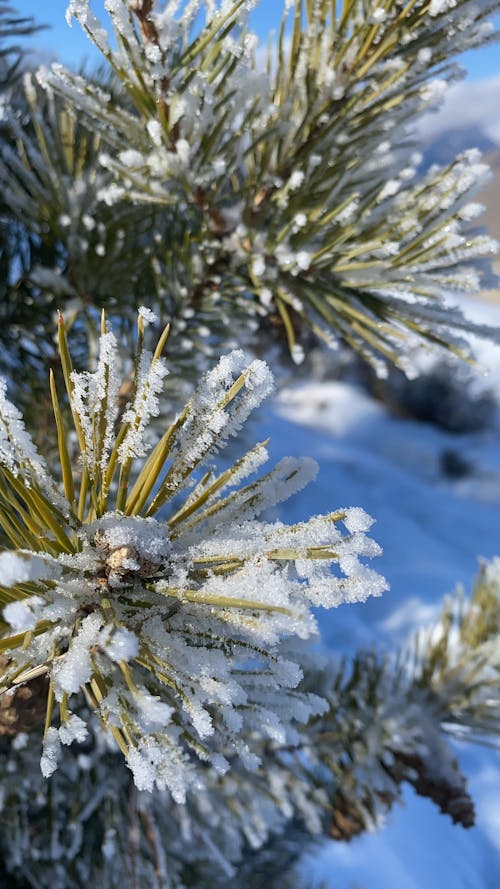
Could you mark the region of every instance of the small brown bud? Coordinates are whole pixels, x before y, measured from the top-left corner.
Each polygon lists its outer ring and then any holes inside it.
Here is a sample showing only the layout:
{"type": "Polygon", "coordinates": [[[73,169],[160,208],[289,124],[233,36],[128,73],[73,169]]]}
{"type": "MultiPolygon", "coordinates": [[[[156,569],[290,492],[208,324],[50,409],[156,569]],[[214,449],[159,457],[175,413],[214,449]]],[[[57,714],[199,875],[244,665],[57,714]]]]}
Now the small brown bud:
{"type": "Polygon", "coordinates": [[[106,564],[113,572],[120,573],[128,573],[130,570],[130,566],[126,563],[131,561],[136,563],[139,561],[137,551],[132,546],[122,546],[109,553],[106,560],[106,564]]]}

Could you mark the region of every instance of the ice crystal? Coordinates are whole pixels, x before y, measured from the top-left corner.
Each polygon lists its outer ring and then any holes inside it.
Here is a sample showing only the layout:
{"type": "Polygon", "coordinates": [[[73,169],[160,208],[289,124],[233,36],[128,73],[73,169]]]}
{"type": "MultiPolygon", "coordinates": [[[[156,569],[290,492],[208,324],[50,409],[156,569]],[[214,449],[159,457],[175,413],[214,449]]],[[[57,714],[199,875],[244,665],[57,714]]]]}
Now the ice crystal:
{"type": "MultiPolygon", "coordinates": [[[[283,870],[291,857],[319,842],[322,834],[341,841],[379,826],[401,796],[402,785],[407,782],[465,828],[475,819],[471,799],[447,738],[497,738],[500,715],[498,694],[500,559],[481,566],[471,599],[465,600],[462,592],[447,600],[437,623],[416,635],[396,657],[373,651],[358,654],[352,662],[314,659],[303,649],[304,678],[281,646],[282,664],[278,675],[287,689],[297,686],[294,701],[296,716],[305,716],[303,695],[313,689],[307,703],[318,716],[301,729],[297,747],[291,752],[278,721],[283,714],[278,700],[268,714],[268,736],[254,734],[254,749],[241,750],[230,766],[221,754],[188,793],[185,806],[157,792],[138,795],[132,786],[132,771],[138,788],[154,789],[156,762],[162,750],[152,741],[147,750],[132,750],[129,757],[131,772],[117,766],[117,755],[105,750],[96,734],[87,736],[84,720],[69,711],[61,728],[50,726],[44,743],[43,772],[53,776],[49,785],[37,771],[38,738],[22,733],[0,750],[3,778],[0,800],[0,846],[8,871],[35,877],[39,889],[78,889],[85,874],[85,883],[117,889],[135,880],[142,886],[156,886],[160,861],[173,889],[195,884],[242,889],[259,885],[271,859],[280,871],[272,886],[283,886],[283,870]],[[62,749],[74,741],[85,744],[87,753],[62,749]],[[258,752],[263,766],[249,773],[258,752]],[[36,820],[36,830],[26,832],[25,825],[36,820]],[[112,852],[131,848],[131,855],[112,852]],[[71,868],[76,858],[78,874],[71,868]]],[[[159,733],[176,718],[175,710],[149,691],[140,690],[134,703],[150,733],[159,733]]],[[[347,523],[351,531],[367,531],[370,522],[363,510],[352,510],[347,523]]],[[[205,676],[202,687],[215,693],[221,686],[214,677],[205,676]]],[[[211,730],[200,709],[195,714],[201,733],[211,730]]],[[[231,725],[235,736],[241,728],[233,710],[231,725]]],[[[259,676],[260,687],[266,689],[266,676],[259,676]]],[[[224,690],[224,701],[231,701],[231,690],[224,690]]]]}
{"type": "Polygon", "coordinates": [[[267,459],[266,444],[259,444],[228,468],[217,471],[209,462],[272,389],[272,376],[263,361],[247,362],[241,350],[226,356],[202,380],[190,401],[154,446],[146,433],[151,417],[157,414],[166,365],[161,355],[166,332],[153,355],[142,348],[143,326],[156,320],[146,308],[139,312],[140,343],[130,404],[119,416],[118,393],[120,382],[117,342],[103,320],[97,369],[89,373],[73,371],[62,319],[58,331],[66,389],[81,456],[78,465],[71,465],[56,385],[51,381],[65,499],[48,476],[18,414],[4,397],[4,444],[0,455],[2,523],[15,548],[0,555],[0,593],[4,607],[3,649],[9,656],[2,683],[7,687],[38,674],[48,678],[47,719],[41,768],[46,777],[55,771],[62,746],[84,738],[92,711],[123,753],[139,789],[165,788],[181,803],[193,782],[200,788],[207,776],[195,763],[210,762],[217,773],[224,774],[236,758],[255,769],[260,757],[250,744],[253,736],[288,745],[297,743],[297,726],[322,709],[317,696],[296,691],[303,672],[293,653],[293,639],[306,639],[317,631],[311,605],[329,607],[382,592],[385,582],[363,563],[380,551],[366,534],[372,521],[360,510],[345,509],[295,525],[266,521],[263,512],[299,490],[317,474],[315,461],[285,457],[270,473],[244,483],[267,459]],[[88,707],[82,710],[81,691],[88,707]],[[15,499],[18,515],[10,507],[15,499]]]}
{"type": "MultiPolygon", "coordinates": [[[[411,131],[420,114],[439,105],[448,86],[458,75],[452,59],[489,38],[486,17],[496,9],[496,0],[478,5],[472,0],[420,0],[406,7],[399,2],[335,5],[323,0],[283,3],[283,39],[271,43],[266,70],[255,52],[255,36],[246,29],[250,2],[200,2],[166,4],[114,0],[105,4],[115,33],[115,47],[102,50],[122,84],[128,100],[111,103],[94,84],[57,67],[42,74],[43,86],[55,90],[83,113],[102,138],[101,164],[107,176],[98,196],[104,202],[160,209],[165,222],[167,258],[156,257],[162,300],[172,300],[186,332],[184,306],[208,309],[227,334],[236,310],[278,322],[295,362],[303,355],[296,340],[307,325],[330,345],[339,337],[383,373],[382,361],[393,361],[408,370],[408,357],[420,337],[434,348],[439,342],[462,354],[471,350],[471,334],[482,335],[451,303],[466,262],[491,253],[495,247],[467,229],[466,203],[484,179],[484,166],[471,154],[424,174],[415,159],[411,131]],[[180,263],[178,243],[190,244],[180,263]],[[456,225],[455,238],[446,237],[447,227],[456,225]],[[227,319],[219,307],[231,304],[227,319]]],[[[102,48],[102,31],[85,0],[73,0],[69,12],[102,48]]],[[[179,336],[180,350],[193,353],[199,333],[179,336]]],[[[11,189],[10,160],[4,182],[11,202],[18,198],[11,189]]],[[[198,353],[207,354],[214,336],[205,336],[198,353]]]]}

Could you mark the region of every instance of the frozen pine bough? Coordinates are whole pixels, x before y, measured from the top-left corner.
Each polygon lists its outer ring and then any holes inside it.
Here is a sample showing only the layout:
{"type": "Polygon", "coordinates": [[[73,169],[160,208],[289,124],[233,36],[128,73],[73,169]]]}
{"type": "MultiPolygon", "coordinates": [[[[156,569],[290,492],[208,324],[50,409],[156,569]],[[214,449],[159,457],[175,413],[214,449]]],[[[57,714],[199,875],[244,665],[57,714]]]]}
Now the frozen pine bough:
{"type": "Polygon", "coordinates": [[[261,520],[262,513],[298,490],[316,474],[312,461],[285,458],[265,476],[266,443],[258,444],[227,468],[210,464],[273,385],[264,362],[247,363],[239,351],[221,359],[159,439],[152,432],[167,368],[162,356],[168,330],[151,353],[146,346],[152,313],[140,310],[134,377],[128,380],[129,402],[124,407],[116,339],[103,317],[96,368],[91,372],[74,370],[62,318],[58,337],[65,392],[50,378],[60,458],[58,476],[53,478],[2,385],[0,421],[0,499],[2,531],[11,544],[0,553],[1,636],[0,753],[0,848],[6,869],[36,889],[80,889],[91,881],[110,889],[136,884],[168,889],[210,885],[260,889],[262,870],[282,889],[285,868],[322,835],[344,840],[380,825],[408,782],[464,827],[474,822],[473,806],[446,734],[479,740],[497,737],[500,730],[498,564],[484,568],[471,602],[447,605],[440,622],[399,657],[360,652],[350,664],[321,659],[307,644],[317,630],[310,606],[329,607],[382,592],[385,582],[364,563],[379,550],[366,534],[371,522],[361,509],[342,509],[293,526],[261,520]]]}
{"type": "MultiPolygon", "coordinates": [[[[500,728],[499,645],[500,561],[483,565],[469,600],[459,593],[447,602],[436,625],[418,633],[404,650],[393,656],[373,651],[357,654],[350,663],[314,658],[304,649],[300,655],[304,673],[296,694],[321,693],[324,711],[301,727],[298,744],[289,745],[252,731],[252,746],[262,763],[253,771],[238,757],[231,757],[231,767],[223,776],[214,768],[205,768],[202,782],[188,788],[185,805],[176,803],[170,792],[138,792],[117,751],[111,751],[94,715],[88,721],[89,737],[70,746],[49,781],[39,770],[39,739],[18,706],[24,729],[14,725],[9,711],[0,708],[0,766],[2,770],[0,809],[0,855],[9,873],[35,889],[78,889],[90,883],[112,889],[135,885],[156,889],[184,889],[209,886],[225,889],[229,882],[238,889],[262,889],[263,878],[272,889],[306,889],[311,883],[301,880],[300,855],[330,841],[348,840],[365,830],[381,826],[386,814],[400,798],[402,783],[410,783],[418,793],[428,797],[456,823],[468,828],[474,821],[474,807],[447,736],[486,741],[497,738],[500,728]]],[[[40,677],[19,687],[25,690],[48,680],[40,677]]]]}
{"type": "Polygon", "coordinates": [[[88,0],[71,0],[67,20],[85,31],[102,55],[106,74],[96,77],[78,75],[57,64],[25,79],[25,116],[6,115],[13,145],[0,155],[0,181],[12,220],[43,246],[17,281],[26,253],[13,263],[8,320],[19,331],[19,313],[23,311],[22,343],[36,320],[42,329],[50,306],[87,314],[88,304],[114,306],[122,320],[137,308],[147,290],[159,315],[172,321],[170,352],[178,376],[186,375],[234,343],[242,345],[249,331],[287,344],[293,360],[300,364],[315,336],[333,346],[339,340],[371,362],[380,374],[391,361],[415,375],[414,347],[447,348],[462,355],[475,347],[470,335],[491,336],[493,332],[463,316],[459,307],[464,294],[476,294],[488,281],[483,272],[497,245],[474,226],[481,207],[475,195],[488,179],[488,168],[473,146],[447,166],[424,170],[416,146],[420,116],[439,106],[449,84],[461,74],[455,61],[463,52],[495,38],[493,22],[500,0],[350,2],[334,4],[329,0],[283,3],[282,29],[270,43],[267,58],[251,28],[253,2],[153,2],[149,0],[106,0],[103,21],[98,21],[88,0]],[[29,296],[30,313],[24,312],[20,293],[29,296]]]}
{"type": "Polygon", "coordinates": [[[311,605],[328,608],[382,593],[386,582],[365,564],[380,548],[366,535],[372,520],[360,509],[342,509],[294,526],[262,519],[262,513],[301,489],[317,472],[313,460],[284,458],[266,475],[257,473],[267,457],[265,443],[258,444],[227,469],[216,469],[210,462],[272,388],[272,376],[263,361],[247,363],[241,351],[225,356],[203,379],[189,402],[155,444],[150,435],[149,422],[159,414],[161,389],[167,370],[162,353],[168,332],[164,332],[153,354],[144,347],[145,331],[153,316],[141,309],[138,320],[138,346],[129,404],[120,408],[120,375],[116,339],[103,317],[99,356],[94,372],[73,370],[62,317],[58,326],[67,405],[60,398],[54,377],[50,379],[60,458],[60,479],[52,478],[3,387],[1,394],[0,446],[0,488],[2,527],[12,546],[0,554],[0,596],[3,608],[1,648],[6,658],[1,684],[6,695],[42,676],[46,681],[46,709],[41,771],[47,778],[55,771],[66,745],[86,743],[90,724],[96,721],[107,739],[121,750],[139,790],[166,789],[179,804],[190,786],[202,791],[209,774],[225,775],[235,760],[246,769],[259,769],[262,740],[292,749],[299,742],[301,726],[324,711],[327,705],[316,693],[297,689],[302,678],[300,644],[317,632],[311,605]],[[71,436],[78,442],[78,461],[71,458],[71,436]],[[72,418],[73,433],[65,431],[68,408],[72,418]]]}
{"type": "Polygon", "coordinates": [[[153,251],[161,306],[166,304],[188,346],[197,340],[197,317],[208,318],[203,339],[208,349],[210,325],[217,318],[229,325],[239,309],[264,329],[280,328],[295,362],[304,359],[308,328],[330,344],[339,338],[382,370],[382,359],[411,370],[408,345],[450,345],[454,351],[466,350],[471,326],[455,305],[459,294],[478,292],[482,278],[478,260],[496,252],[495,242],[469,228],[482,207],[470,197],[485,183],[489,171],[476,150],[465,151],[451,165],[422,172],[420,155],[415,150],[414,127],[423,113],[439,106],[449,83],[461,74],[453,59],[494,37],[494,25],[487,19],[498,10],[498,0],[443,2],[428,0],[332,4],[330,0],[284,3],[281,29],[264,54],[247,18],[257,2],[156,3],[151,0],[107,0],[108,25],[97,20],[87,0],[71,0],[67,22],[77,22],[101,52],[123,92],[106,90],[58,65],[38,73],[39,85],[74,109],[102,137],[99,165],[110,177],[97,196],[104,206],[128,204],[161,218],[165,235],[153,251]]]}

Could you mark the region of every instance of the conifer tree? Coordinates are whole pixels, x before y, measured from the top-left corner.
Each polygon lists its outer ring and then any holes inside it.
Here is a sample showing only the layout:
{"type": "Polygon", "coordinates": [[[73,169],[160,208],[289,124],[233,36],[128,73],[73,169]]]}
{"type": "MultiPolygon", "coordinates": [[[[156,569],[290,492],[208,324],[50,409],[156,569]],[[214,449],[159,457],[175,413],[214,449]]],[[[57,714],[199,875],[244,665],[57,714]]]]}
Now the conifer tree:
{"type": "Polygon", "coordinates": [[[381,823],[408,782],[464,828],[474,822],[474,808],[448,738],[467,737],[482,742],[499,736],[498,662],[500,571],[497,561],[483,567],[471,598],[447,601],[438,624],[399,653],[360,652],[350,661],[319,657],[307,642],[317,631],[313,607],[343,607],[384,591],[386,582],[366,562],[381,551],[368,534],[372,520],[358,507],[341,508],[294,525],[266,521],[265,510],[293,495],[315,476],[313,461],[285,458],[264,476],[265,441],[215,467],[214,458],[272,388],[272,375],[261,358],[247,359],[237,345],[265,352],[276,337],[299,364],[315,336],[331,347],[339,339],[382,372],[389,362],[412,374],[411,349],[432,347],[466,357],[469,334],[494,337],[496,332],[473,325],[452,304],[457,294],[479,290],[482,260],[495,250],[494,242],[470,228],[480,209],[470,198],[488,172],[473,149],[444,168],[420,172],[411,128],[456,76],[455,56],[494,37],[488,19],[499,3],[437,0],[332,3],[328,0],[285,2],[281,29],[264,58],[249,27],[250,0],[169,2],[106,0],[114,37],[95,18],[87,0],[72,0],[68,11],[100,49],[107,67],[91,76],[55,66],[24,76],[23,107],[7,115],[0,169],[6,227],[19,233],[4,268],[3,381],[0,387],[0,602],[2,807],[0,841],[7,885],[46,889],[165,887],[301,885],[296,863],[309,844],[350,838],[381,823]],[[30,362],[30,389],[50,367],[48,435],[16,381],[15,367],[30,362]],[[168,373],[190,390],[184,408],[171,414],[162,394],[168,373]],[[14,401],[25,403],[27,420],[37,427],[32,438],[14,401]],[[55,335],[47,330],[56,307],[62,309],[55,335]]]}
{"type": "Polygon", "coordinates": [[[467,151],[448,166],[421,173],[412,128],[423,112],[435,106],[457,74],[456,55],[495,37],[488,16],[497,8],[496,2],[345,4],[337,13],[326,0],[285,4],[282,28],[264,58],[246,24],[251,2],[167,4],[163,10],[149,1],[107,3],[114,39],[95,19],[88,2],[72,2],[68,10],[99,48],[108,67],[97,81],[55,66],[25,83],[31,113],[24,122],[10,121],[20,150],[2,156],[0,180],[12,213],[49,250],[45,258],[35,257],[13,287],[28,287],[33,304],[87,312],[93,304],[122,320],[146,300],[172,328],[170,349],[184,368],[208,353],[216,357],[226,343],[280,333],[297,362],[310,342],[307,331],[331,344],[340,338],[382,370],[382,361],[395,362],[412,372],[406,353],[415,342],[446,346],[462,354],[474,325],[452,306],[455,294],[479,290],[481,257],[494,252],[493,241],[470,230],[480,206],[469,198],[489,174],[475,150],[467,151]]]}

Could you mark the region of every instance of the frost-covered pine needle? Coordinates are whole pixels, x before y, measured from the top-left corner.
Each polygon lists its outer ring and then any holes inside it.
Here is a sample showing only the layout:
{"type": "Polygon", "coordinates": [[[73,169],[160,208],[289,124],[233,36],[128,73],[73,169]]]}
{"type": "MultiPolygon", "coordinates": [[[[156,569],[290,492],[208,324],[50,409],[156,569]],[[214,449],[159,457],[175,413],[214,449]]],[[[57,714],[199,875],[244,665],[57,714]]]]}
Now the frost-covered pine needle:
{"type": "MultiPolygon", "coordinates": [[[[256,50],[258,39],[247,27],[251,0],[165,4],[151,0],[107,0],[108,28],[114,32],[114,48],[85,0],[72,0],[68,11],[104,54],[126,97],[114,99],[85,77],[75,75],[58,65],[38,73],[39,84],[78,111],[103,141],[98,166],[101,179],[96,209],[125,204],[145,214],[159,212],[164,227],[154,251],[158,303],[175,307],[181,351],[211,349],[203,328],[217,337],[234,333],[234,320],[240,311],[247,322],[280,329],[296,364],[305,358],[304,328],[309,327],[330,345],[339,338],[384,373],[385,362],[394,362],[411,373],[411,350],[416,343],[448,348],[462,356],[470,352],[470,334],[492,337],[493,333],[465,318],[455,303],[462,294],[478,292],[482,284],[481,262],[497,250],[494,240],[470,229],[471,198],[487,179],[488,170],[477,151],[465,151],[447,166],[425,169],[415,147],[414,129],[423,113],[437,108],[460,69],[453,61],[466,51],[493,39],[499,0],[398,0],[333,3],[329,0],[286,1],[279,35],[270,42],[267,61],[256,50]]],[[[0,176],[10,196],[14,164],[6,163],[0,176]]]]}
{"type": "Polygon", "coordinates": [[[0,554],[0,598],[4,608],[0,648],[9,658],[2,685],[8,689],[39,674],[48,677],[47,715],[41,768],[47,777],[56,769],[62,746],[84,739],[87,730],[83,715],[93,711],[124,754],[139,789],[168,788],[177,801],[183,801],[189,785],[203,785],[203,770],[195,766],[201,759],[222,775],[236,756],[246,767],[257,767],[252,736],[292,745],[298,740],[296,726],[323,710],[320,698],[295,690],[303,675],[290,647],[294,637],[306,639],[317,631],[311,605],[329,607],[382,592],[386,583],[364,563],[380,550],[366,534],[372,522],[361,509],[344,509],[291,526],[261,518],[266,508],[288,498],[316,476],[314,461],[286,458],[266,475],[251,478],[267,458],[265,444],[259,444],[227,470],[218,472],[209,462],[272,389],[272,375],[263,361],[246,362],[241,351],[225,356],[204,378],[190,401],[154,445],[146,433],[150,419],[158,413],[160,390],[167,369],[161,355],[166,332],[153,355],[143,348],[143,327],[148,318],[141,309],[136,374],[130,404],[118,415],[119,364],[117,344],[104,319],[96,371],[79,373],[73,369],[62,317],[59,324],[59,343],[66,393],[81,454],[76,464],[70,461],[64,413],[55,382],[51,380],[65,497],[50,478],[16,410],[4,399],[0,464],[1,523],[14,548],[0,554]]]}

